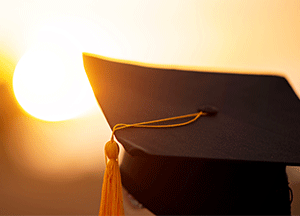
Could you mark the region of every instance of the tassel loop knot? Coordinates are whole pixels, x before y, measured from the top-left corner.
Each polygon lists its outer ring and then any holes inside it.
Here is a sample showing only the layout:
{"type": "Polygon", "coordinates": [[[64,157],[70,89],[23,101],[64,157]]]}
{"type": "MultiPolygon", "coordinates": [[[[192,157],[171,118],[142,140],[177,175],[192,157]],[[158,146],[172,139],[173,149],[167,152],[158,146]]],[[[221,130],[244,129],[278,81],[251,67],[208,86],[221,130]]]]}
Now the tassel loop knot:
{"type": "Polygon", "coordinates": [[[108,159],[112,160],[116,160],[118,159],[119,151],[119,147],[117,143],[113,140],[111,140],[107,142],[105,146],[105,154],[108,159]]]}

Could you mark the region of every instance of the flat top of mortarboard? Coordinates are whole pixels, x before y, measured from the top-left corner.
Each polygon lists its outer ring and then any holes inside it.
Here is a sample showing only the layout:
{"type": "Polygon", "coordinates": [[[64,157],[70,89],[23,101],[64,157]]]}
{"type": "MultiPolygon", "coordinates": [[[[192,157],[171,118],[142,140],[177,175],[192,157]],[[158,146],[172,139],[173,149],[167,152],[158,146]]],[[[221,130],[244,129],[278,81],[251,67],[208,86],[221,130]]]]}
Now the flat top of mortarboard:
{"type": "Polygon", "coordinates": [[[300,164],[300,101],[287,81],[284,77],[272,75],[254,75],[246,74],[185,70],[183,66],[178,69],[173,69],[169,66],[150,65],[121,60],[115,60],[84,53],[83,57],[85,69],[97,100],[111,128],[118,123],[125,123],[129,124],[195,113],[204,108],[210,108],[218,110],[216,115],[203,116],[194,123],[182,127],[161,129],[132,128],[116,131],[116,137],[130,155],[150,155],[223,160],[229,160],[284,163],[290,165],[300,164]]]}

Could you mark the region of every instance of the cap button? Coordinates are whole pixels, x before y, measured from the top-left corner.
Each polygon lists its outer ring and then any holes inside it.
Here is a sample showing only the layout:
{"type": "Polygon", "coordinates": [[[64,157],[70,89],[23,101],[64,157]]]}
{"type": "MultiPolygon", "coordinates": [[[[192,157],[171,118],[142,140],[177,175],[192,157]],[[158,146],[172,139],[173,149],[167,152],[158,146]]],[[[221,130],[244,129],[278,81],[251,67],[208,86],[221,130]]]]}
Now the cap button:
{"type": "Polygon", "coordinates": [[[209,115],[216,115],[218,112],[219,111],[218,108],[215,107],[210,105],[202,105],[204,106],[200,106],[198,110],[199,113],[201,111],[208,114],[209,115]]]}

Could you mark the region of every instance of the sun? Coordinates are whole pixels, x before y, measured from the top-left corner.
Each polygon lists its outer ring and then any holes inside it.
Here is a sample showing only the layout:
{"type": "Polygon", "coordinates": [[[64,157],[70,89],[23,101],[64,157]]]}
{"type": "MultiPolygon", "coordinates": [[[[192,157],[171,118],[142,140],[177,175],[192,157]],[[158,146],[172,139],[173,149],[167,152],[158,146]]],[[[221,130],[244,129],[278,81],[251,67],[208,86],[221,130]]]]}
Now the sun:
{"type": "Polygon", "coordinates": [[[28,113],[36,118],[48,121],[58,121],[70,119],[78,116],[88,111],[95,105],[96,101],[87,77],[84,70],[81,51],[76,45],[76,40],[66,33],[61,30],[51,28],[41,31],[39,39],[35,45],[25,53],[19,61],[15,69],[13,79],[13,86],[15,97],[23,109],[28,113]]]}

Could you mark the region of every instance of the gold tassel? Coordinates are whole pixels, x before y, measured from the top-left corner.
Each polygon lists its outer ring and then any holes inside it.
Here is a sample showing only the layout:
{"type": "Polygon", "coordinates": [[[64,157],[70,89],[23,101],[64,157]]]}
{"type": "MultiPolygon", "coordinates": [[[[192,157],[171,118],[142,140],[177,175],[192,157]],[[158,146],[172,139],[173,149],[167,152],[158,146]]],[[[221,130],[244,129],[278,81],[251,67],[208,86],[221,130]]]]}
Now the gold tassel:
{"type": "Polygon", "coordinates": [[[106,143],[105,148],[106,169],[105,171],[102,189],[102,194],[99,215],[104,216],[120,215],[124,215],[122,188],[120,171],[118,163],[119,146],[114,140],[114,133],[118,130],[135,127],[140,128],[169,128],[183,126],[191,123],[197,120],[200,116],[209,114],[201,111],[200,112],[191,114],[162,119],[145,122],[135,123],[137,124],[119,124],[115,125],[112,132],[112,136],[110,141],[106,143]],[[156,123],[169,121],[178,119],[191,118],[191,117],[195,117],[188,121],[181,123],[166,125],[152,125],[156,123]]]}
{"type": "Polygon", "coordinates": [[[105,148],[105,155],[107,163],[106,164],[106,168],[103,181],[101,201],[99,215],[104,216],[120,215],[124,215],[123,199],[122,190],[121,177],[118,162],[119,146],[113,139],[106,143],[105,148]],[[107,160],[108,157],[108,162],[107,160]]]}

